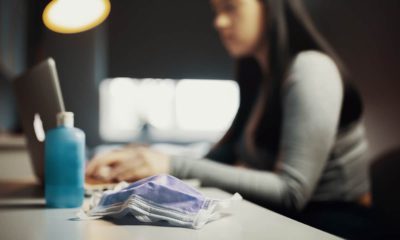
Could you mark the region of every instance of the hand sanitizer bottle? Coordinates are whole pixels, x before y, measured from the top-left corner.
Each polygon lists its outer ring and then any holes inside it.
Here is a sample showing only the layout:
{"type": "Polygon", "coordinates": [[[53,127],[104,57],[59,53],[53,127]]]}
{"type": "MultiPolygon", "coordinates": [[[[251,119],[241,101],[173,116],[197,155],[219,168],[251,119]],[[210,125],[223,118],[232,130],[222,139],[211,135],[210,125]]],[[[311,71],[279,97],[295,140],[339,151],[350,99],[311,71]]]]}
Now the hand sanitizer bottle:
{"type": "Polygon", "coordinates": [[[74,127],[74,116],[72,112],[62,112],[57,115],[57,127],[46,132],[45,143],[45,197],[47,206],[55,208],[76,208],[82,205],[84,197],[84,178],[85,156],[85,135],[83,131],[74,127]]]}

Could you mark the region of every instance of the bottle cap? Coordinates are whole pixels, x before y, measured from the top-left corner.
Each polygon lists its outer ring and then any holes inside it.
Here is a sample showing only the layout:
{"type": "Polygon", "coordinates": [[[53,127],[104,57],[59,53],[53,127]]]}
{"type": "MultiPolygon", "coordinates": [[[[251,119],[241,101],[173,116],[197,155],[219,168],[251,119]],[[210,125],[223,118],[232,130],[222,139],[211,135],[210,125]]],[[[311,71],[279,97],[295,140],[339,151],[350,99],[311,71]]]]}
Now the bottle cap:
{"type": "Polygon", "coordinates": [[[74,116],[73,112],[61,112],[57,114],[57,126],[63,126],[70,127],[74,127],[74,116]]]}

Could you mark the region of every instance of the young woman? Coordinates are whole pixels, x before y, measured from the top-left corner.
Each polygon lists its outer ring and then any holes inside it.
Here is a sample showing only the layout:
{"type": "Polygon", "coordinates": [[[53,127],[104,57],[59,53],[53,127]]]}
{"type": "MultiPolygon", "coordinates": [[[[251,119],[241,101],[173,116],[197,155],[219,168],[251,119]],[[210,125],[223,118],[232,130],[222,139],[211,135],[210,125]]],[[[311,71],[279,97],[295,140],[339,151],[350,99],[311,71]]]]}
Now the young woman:
{"type": "Polygon", "coordinates": [[[246,198],[267,206],[286,212],[299,212],[315,203],[348,202],[358,205],[369,190],[367,174],[368,163],[365,154],[367,150],[367,143],[361,118],[362,114],[362,104],[357,93],[347,80],[349,76],[343,64],[332,48],[316,29],[300,0],[211,0],[216,14],[214,24],[226,49],[233,58],[237,60],[237,81],[240,87],[241,101],[237,115],[226,134],[204,159],[193,160],[172,158],[145,148],[126,148],[96,157],[87,167],[87,175],[100,177],[102,166],[111,166],[111,172],[105,180],[134,180],[160,173],[169,173],[181,178],[199,178],[203,185],[216,187],[232,192],[239,192],[246,198]]]}

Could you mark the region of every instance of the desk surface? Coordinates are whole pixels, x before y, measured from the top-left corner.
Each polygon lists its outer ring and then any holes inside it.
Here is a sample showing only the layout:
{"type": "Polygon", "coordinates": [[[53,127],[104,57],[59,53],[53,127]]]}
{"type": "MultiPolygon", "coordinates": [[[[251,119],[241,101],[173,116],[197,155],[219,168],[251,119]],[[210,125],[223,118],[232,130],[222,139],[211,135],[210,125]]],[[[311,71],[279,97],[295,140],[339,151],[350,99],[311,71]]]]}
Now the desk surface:
{"type": "MultiPolygon", "coordinates": [[[[66,239],[70,240],[89,239],[97,240],[110,239],[141,239],[145,240],[150,239],[226,239],[230,240],[241,239],[250,239],[254,240],[261,239],[338,239],[337,237],[308,226],[246,201],[241,201],[231,209],[231,215],[207,224],[200,230],[173,227],[142,225],[120,222],[112,222],[105,220],[90,220],[80,221],[75,219],[76,209],[45,209],[44,200],[40,198],[13,199],[0,200],[0,239],[5,240],[39,240],[52,239],[61,240],[66,239]]],[[[202,188],[201,191],[206,195],[221,198],[229,197],[230,195],[220,190],[211,188],[202,188]]]]}

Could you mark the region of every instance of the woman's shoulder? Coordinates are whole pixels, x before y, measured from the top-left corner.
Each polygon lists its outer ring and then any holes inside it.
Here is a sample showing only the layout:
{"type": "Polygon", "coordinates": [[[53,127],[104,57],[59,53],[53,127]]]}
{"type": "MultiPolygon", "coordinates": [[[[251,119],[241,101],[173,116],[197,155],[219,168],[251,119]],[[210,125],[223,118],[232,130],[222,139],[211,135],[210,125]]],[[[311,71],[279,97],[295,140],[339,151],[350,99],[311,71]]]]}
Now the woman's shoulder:
{"type": "Polygon", "coordinates": [[[298,53],[293,57],[292,67],[294,67],[297,65],[312,65],[316,64],[321,65],[325,64],[328,65],[334,65],[336,68],[336,65],[334,61],[330,56],[323,52],[315,50],[306,50],[298,53]]]}
{"type": "Polygon", "coordinates": [[[306,50],[308,51],[303,51],[294,56],[292,61],[288,69],[287,76],[285,80],[285,85],[288,86],[296,82],[301,82],[305,84],[309,84],[318,85],[342,84],[341,75],[339,70],[336,64],[332,58],[328,55],[322,52],[314,50],[306,50]]]}

